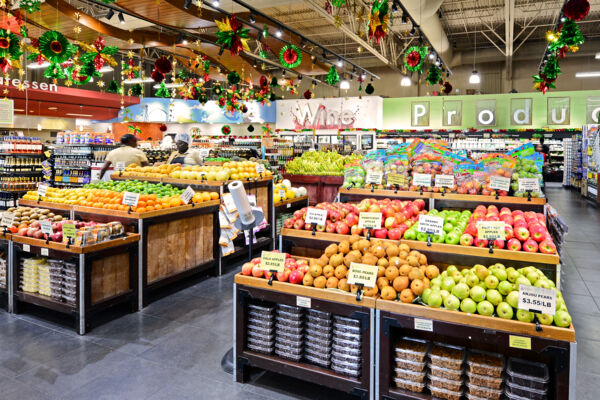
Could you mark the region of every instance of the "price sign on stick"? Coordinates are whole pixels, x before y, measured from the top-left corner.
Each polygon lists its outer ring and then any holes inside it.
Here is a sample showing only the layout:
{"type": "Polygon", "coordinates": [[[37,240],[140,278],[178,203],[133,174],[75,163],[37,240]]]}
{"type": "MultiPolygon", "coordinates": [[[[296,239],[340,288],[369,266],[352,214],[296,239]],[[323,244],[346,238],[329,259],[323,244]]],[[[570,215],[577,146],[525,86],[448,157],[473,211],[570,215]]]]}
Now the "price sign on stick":
{"type": "Polygon", "coordinates": [[[264,164],[260,163],[259,162],[256,166],[256,173],[259,174],[263,173],[265,172],[265,168],[264,164]]]}
{"type": "Polygon", "coordinates": [[[454,185],[454,179],[455,179],[453,175],[436,175],[435,178],[435,186],[437,187],[441,187],[452,188],[454,185]]]}
{"type": "Polygon", "coordinates": [[[121,171],[125,170],[125,163],[123,162],[117,162],[115,166],[115,171],[121,171]]]}
{"type": "Polygon", "coordinates": [[[378,271],[378,267],[370,265],[352,262],[348,274],[348,278],[347,283],[351,285],[363,285],[364,287],[371,288],[375,287],[377,279],[378,271]]]}
{"type": "Polygon", "coordinates": [[[505,222],[501,221],[480,221],[476,223],[477,229],[477,237],[480,239],[484,239],[489,241],[498,240],[505,240],[506,236],[505,227],[505,222]]]}
{"type": "Polygon", "coordinates": [[[420,232],[429,234],[434,235],[440,235],[444,232],[443,228],[444,224],[444,219],[441,217],[422,215],[419,216],[417,230],[420,232]]]}
{"type": "Polygon", "coordinates": [[[380,229],[381,225],[382,213],[378,212],[360,212],[359,217],[359,228],[368,229],[380,229]]]}
{"type": "Polygon", "coordinates": [[[47,192],[48,186],[46,185],[39,185],[37,189],[37,192],[40,197],[45,197],[47,192]]]}
{"type": "Polygon", "coordinates": [[[269,271],[283,272],[285,263],[286,255],[283,253],[278,253],[266,251],[262,251],[261,258],[260,269],[264,270],[269,271]]]}
{"type": "Polygon", "coordinates": [[[76,228],[74,224],[70,223],[66,223],[62,225],[63,236],[69,238],[73,238],[73,240],[76,236],[76,228]]]}
{"type": "Polygon", "coordinates": [[[286,195],[286,191],[280,189],[278,192],[279,196],[282,202],[284,200],[286,195]]]}
{"type": "Polygon", "coordinates": [[[507,191],[510,189],[510,178],[497,176],[491,176],[490,179],[490,188],[493,189],[507,191]]]}
{"type": "Polygon", "coordinates": [[[132,207],[136,207],[138,203],[140,195],[139,193],[129,192],[125,191],[123,195],[122,205],[127,205],[132,207]]]}
{"type": "Polygon", "coordinates": [[[518,178],[518,190],[521,191],[525,192],[529,191],[538,192],[540,191],[540,187],[539,180],[536,178],[518,178]]]}
{"type": "Polygon", "coordinates": [[[189,186],[188,186],[185,191],[181,194],[180,198],[181,198],[184,204],[188,204],[195,194],[195,191],[189,186]]]}
{"type": "Polygon", "coordinates": [[[46,235],[50,236],[53,234],[52,223],[50,220],[42,220],[41,222],[40,220],[40,225],[42,233],[46,234],[46,235]]]}
{"type": "Polygon", "coordinates": [[[421,186],[430,187],[431,185],[432,178],[431,174],[427,174],[415,173],[413,177],[412,184],[415,186],[421,186]]]}
{"type": "Polygon", "coordinates": [[[555,315],[556,305],[556,291],[553,289],[549,289],[527,285],[519,284],[519,293],[518,308],[540,313],[552,315],[555,315]]]}
{"type": "Polygon", "coordinates": [[[305,219],[305,223],[319,225],[323,226],[326,224],[327,216],[327,210],[325,210],[309,207],[307,211],[305,219]]]}
{"type": "Polygon", "coordinates": [[[366,176],[365,182],[368,184],[374,184],[378,185],[382,183],[383,175],[381,172],[368,172],[366,176]]]}
{"type": "Polygon", "coordinates": [[[391,173],[393,174],[388,174],[386,179],[388,185],[392,185],[405,186],[407,185],[408,180],[407,176],[400,174],[395,174],[391,173]]]}
{"type": "Polygon", "coordinates": [[[9,212],[4,212],[1,219],[0,224],[1,225],[7,227],[9,227],[13,225],[15,216],[13,213],[9,212]]]}

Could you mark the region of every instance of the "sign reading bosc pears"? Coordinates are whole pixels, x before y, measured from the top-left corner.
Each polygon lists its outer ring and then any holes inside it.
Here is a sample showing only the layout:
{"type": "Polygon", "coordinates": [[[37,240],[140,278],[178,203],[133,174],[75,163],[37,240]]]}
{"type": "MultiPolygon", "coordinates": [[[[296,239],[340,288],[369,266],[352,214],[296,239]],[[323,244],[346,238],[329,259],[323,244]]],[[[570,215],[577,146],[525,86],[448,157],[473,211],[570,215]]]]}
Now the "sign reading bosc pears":
{"type": "Polygon", "coordinates": [[[376,266],[352,262],[349,269],[347,282],[351,285],[363,285],[364,287],[371,288],[375,287],[377,279],[378,271],[378,267],[376,266]]]}

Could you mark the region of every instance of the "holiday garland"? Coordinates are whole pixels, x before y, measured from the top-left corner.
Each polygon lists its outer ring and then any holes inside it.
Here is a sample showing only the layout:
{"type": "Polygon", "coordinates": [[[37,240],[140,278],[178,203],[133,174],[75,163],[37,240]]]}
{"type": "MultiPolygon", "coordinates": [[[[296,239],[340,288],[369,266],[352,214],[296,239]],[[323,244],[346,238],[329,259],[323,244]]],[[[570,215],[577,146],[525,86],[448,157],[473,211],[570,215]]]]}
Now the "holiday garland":
{"type": "Polygon", "coordinates": [[[77,85],[84,85],[90,82],[92,77],[81,70],[81,67],[77,66],[71,66],[66,68],[67,78],[69,80],[77,85]]]}
{"type": "Polygon", "coordinates": [[[247,51],[251,51],[248,45],[249,35],[249,30],[243,27],[242,23],[238,21],[234,14],[222,21],[215,21],[219,30],[217,33],[217,44],[221,44],[221,49],[229,49],[232,55],[238,55],[240,51],[244,50],[247,51]]]}
{"type": "MultiPolygon", "coordinates": [[[[118,52],[118,48],[115,46],[105,46],[105,40],[100,36],[93,42],[92,46],[79,42],[80,46],[87,52],[82,55],[80,55],[79,60],[82,64],[87,64],[89,69],[92,65],[97,72],[107,63],[113,67],[117,65],[116,61],[112,56],[118,52]]],[[[100,74],[95,76],[101,76],[100,74]]]]}
{"type": "Polygon", "coordinates": [[[292,69],[297,67],[301,64],[302,60],[302,56],[301,51],[298,47],[292,44],[290,44],[282,47],[282,48],[279,54],[279,57],[281,65],[289,69],[292,69]]]}
{"type": "Polygon", "coordinates": [[[431,64],[426,78],[428,84],[430,85],[434,85],[439,83],[440,82],[442,73],[441,74],[441,69],[434,64],[431,64]]]}
{"type": "Polygon", "coordinates": [[[227,76],[227,81],[230,85],[234,85],[238,84],[241,80],[240,76],[239,75],[236,71],[231,71],[227,76]]]}
{"type": "Polygon", "coordinates": [[[41,11],[41,1],[39,0],[20,0],[19,7],[24,10],[28,13],[32,13],[37,11],[41,11]]]}
{"type": "Polygon", "coordinates": [[[325,80],[329,85],[335,86],[340,80],[339,74],[338,73],[335,67],[332,65],[325,80]]]}
{"type": "Polygon", "coordinates": [[[376,43],[379,44],[381,39],[385,38],[387,34],[389,23],[389,14],[388,0],[375,0],[371,8],[368,29],[369,27],[369,39],[375,38],[376,43]]]}
{"type": "Polygon", "coordinates": [[[427,46],[410,46],[406,51],[404,59],[404,62],[406,69],[412,72],[416,72],[421,73],[422,69],[428,50],[427,46]]]}

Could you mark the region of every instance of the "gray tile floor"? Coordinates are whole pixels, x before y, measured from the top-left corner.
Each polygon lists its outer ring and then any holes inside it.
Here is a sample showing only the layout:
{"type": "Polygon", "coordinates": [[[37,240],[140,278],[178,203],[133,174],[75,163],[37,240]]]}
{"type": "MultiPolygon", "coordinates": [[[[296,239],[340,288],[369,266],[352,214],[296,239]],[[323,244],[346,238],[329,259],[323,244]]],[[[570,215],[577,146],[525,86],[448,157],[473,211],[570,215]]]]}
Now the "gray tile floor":
{"type": "MultiPolygon", "coordinates": [[[[343,394],[306,384],[297,380],[268,373],[256,375],[250,384],[243,385],[232,382],[232,377],[221,370],[219,361],[232,344],[232,272],[222,277],[209,279],[153,303],[142,312],[123,316],[93,330],[82,338],[69,328],[26,315],[12,316],[0,310],[0,400],[69,399],[120,400],[157,399],[345,399],[343,394]]],[[[577,398],[581,400],[596,399],[600,383],[600,241],[600,210],[581,200],[578,194],[558,188],[549,188],[548,192],[551,202],[566,220],[570,227],[567,247],[563,282],[565,297],[576,327],[578,345],[577,398]]]]}

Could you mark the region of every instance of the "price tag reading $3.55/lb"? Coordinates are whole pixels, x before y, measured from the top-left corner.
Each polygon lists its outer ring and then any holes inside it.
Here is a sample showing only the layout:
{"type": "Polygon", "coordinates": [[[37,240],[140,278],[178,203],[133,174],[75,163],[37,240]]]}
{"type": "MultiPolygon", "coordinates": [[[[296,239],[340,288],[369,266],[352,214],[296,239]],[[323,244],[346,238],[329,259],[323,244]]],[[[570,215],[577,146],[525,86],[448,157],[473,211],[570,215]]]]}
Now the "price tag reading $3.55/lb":
{"type": "Polygon", "coordinates": [[[556,311],[556,290],[520,284],[519,287],[519,293],[518,308],[554,316],[556,311]]]}
{"type": "Polygon", "coordinates": [[[319,208],[308,207],[305,218],[305,223],[310,224],[314,224],[323,226],[326,224],[327,216],[327,210],[317,209],[319,208]]]}

